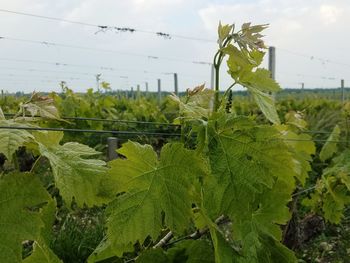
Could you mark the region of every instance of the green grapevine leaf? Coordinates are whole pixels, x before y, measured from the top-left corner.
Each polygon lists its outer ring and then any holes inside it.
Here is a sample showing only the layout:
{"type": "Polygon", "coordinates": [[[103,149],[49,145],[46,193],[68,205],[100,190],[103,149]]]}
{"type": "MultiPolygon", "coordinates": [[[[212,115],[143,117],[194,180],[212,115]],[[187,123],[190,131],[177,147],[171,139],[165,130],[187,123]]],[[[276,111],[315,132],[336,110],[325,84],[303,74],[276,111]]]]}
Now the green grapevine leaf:
{"type": "MultiPolygon", "coordinates": [[[[4,129],[0,129],[0,152],[4,154],[9,161],[12,161],[13,155],[18,148],[22,146],[26,143],[30,141],[34,138],[30,133],[25,130],[4,129]]],[[[14,126],[19,125],[11,121],[2,120],[1,122],[0,120],[0,125],[9,126],[14,126]]]]}
{"type": "Polygon", "coordinates": [[[136,262],[147,263],[159,262],[160,263],[174,263],[178,262],[195,263],[214,263],[214,257],[213,250],[208,241],[204,240],[186,240],[177,244],[173,247],[165,251],[161,249],[151,249],[144,252],[137,258],[136,262]]]}
{"type": "MultiPolygon", "coordinates": [[[[244,43],[239,49],[233,45],[230,44],[220,50],[229,56],[227,63],[229,69],[229,73],[238,85],[239,84],[247,88],[254,98],[259,107],[267,118],[269,120],[273,123],[280,123],[280,122],[274,103],[274,96],[268,93],[280,91],[279,84],[270,77],[270,72],[265,69],[256,69],[261,63],[264,55],[265,54],[254,47],[250,52],[246,49],[244,43]]],[[[250,30],[250,23],[249,26],[245,26],[246,30],[250,30]]]]}
{"type": "Polygon", "coordinates": [[[44,226],[41,230],[41,238],[40,243],[50,244],[52,240],[52,228],[56,219],[56,203],[55,199],[51,199],[45,206],[42,210],[42,218],[44,225],[44,226]]]}
{"type": "Polygon", "coordinates": [[[301,112],[289,111],[285,116],[286,124],[295,126],[296,127],[299,129],[303,130],[304,129],[307,127],[307,123],[303,118],[303,116],[301,112]]]}
{"type": "Polygon", "coordinates": [[[322,199],[323,203],[322,210],[323,210],[325,219],[332,223],[339,224],[344,215],[344,211],[345,205],[350,204],[350,197],[347,188],[343,185],[338,185],[335,177],[329,177],[325,179],[326,187],[327,192],[324,194],[322,199]]]}
{"type": "Polygon", "coordinates": [[[222,25],[220,21],[218,28],[218,43],[221,48],[223,43],[223,42],[229,35],[233,30],[234,26],[235,25],[222,25]]]}
{"type": "Polygon", "coordinates": [[[274,239],[268,236],[264,235],[265,236],[262,236],[260,240],[263,245],[264,249],[260,249],[258,257],[259,258],[259,262],[268,262],[281,263],[279,262],[288,263],[296,263],[297,259],[294,254],[293,251],[290,250],[274,239]]]}
{"type": "Polygon", "coordinates": [[[223,50],[229,57],[227,61],[229,72],[234,80],[239,84],[247,88],[266,117],[273,123],[280,123],[274,103],[274,97],[267,92],[276,92],[280,90],[279,86],[270,76],[270,71],[263,69],[258,69],[251,71],[261,63],[264,53],[259,51],[245,52],[241,51],[233,45],[230,45],[223,50]]]}
{"type": "Polygon", "coordinates": [[[180,98],[174,95],[170,96],[170,98],[179,104],[179,112],[182,117],[186,120],[195,120],[208,119],[211,112],[210,108],[210,104],[213,98],[214,92],[213,90],[205,89],[204,84],[197,87],[192,90],[187,90],[187,97],[185,102],[181,102],[180,98]]]}
{"type": "Polygon", "coordinates": [[[40,117],[50,119],[60,119],[60,117],[57,108],[54,106],[53,99],[45,96],[40,96],[39,93],[34,92],[32,96],[29,101],[21,105],[21,109],[22,108],[30,113],[32,117],[39,115],[40,117]]]}
{"type": "Polygon", "coordinates": [[[286,223],[290,217],[287,205],[295,186],[295,179],[298,175],[299,170],[288,146],[281,139],[281,135],[276,128],[269,126],[259,126],[245,118],[229,118],[219,120],[210,125],[209,154],[212,175],[216,178],[217,184],[214,188],[210,182],[213,189],[207,188],[209,194],[205,203],[210,205],[205,210],[215,210],[215,207],[219,207],[216,217],[221,214],[229,215],[233,222],[233,236],[236,241],[243,242],[243,255],[248,256],[253,263],[263,245],[260,240],[260,234],[263,233],[277,240],[281,239],[281,231],[279,225],[286,223]]]}
{"type": "Polygon", "coordinates": [[[220,232],[216,229],[212,227],[210,229],[211,236],[213,243],[215,254],[215,263],[239,263],[240,261],[241,256],[238,254],[236,252],[226,241],[220,232]]]}
{"type": "Polygon", "coordinates": [[[290,151],[292,152],[295,159],[296,166],[298,168],[297,177],[303,186],[304,185],[309,172],[312,170],[310,163],[312,160],[312,155],[314,155],[316,151],[316,148],[311,136],[307,134],[298,134],[293,131],[289,126],[284,125],[276,126],[279,131],[280,130],[282,138],[284,139],[286,144],[290,147],[290,151]]]}
{"type": "Polygon", "coordinates": [[[270,71],[265,69],[260,69],[260,68],[249,74],[246,74],[240,79],[241,83],[242,83],[248,87],[250,87],[266,92],[276,92],[280,91],[280,87],[278,83],[270,77],[270,71]]]}
{"type": "Polygon", "coordinates": [[[279,124],[280,122],[275,106],[274,101],[274,97],[271,95],[267,93],[263,92],[258,89],[254,87],[246,86],[248,89],[252,94],[257,104],[268,120],[275,124],[279,124]]]}
{"type": "Polygon", "coordinates": [[[251,25],[251,23],[243,23],[241,27],[241,31],[238,32],[238,37],[236,37],[236,40],[241,49],[246,50],[251,49],[255,50],[253,49],[265,48],[264,41],[263,43],[261,32],[267,28],[268,24],[255,25],[251,25]]]}
{"type": "Polygon", "coordinates": [[[153,249],[147,250],[143,253],[140,256],[136,261],[138,263],[167,263],[171,262],[171,261],[167,255],[165,254],[161,248],[157,248],[159,249],[153,249]]]}
{"type": "Polygon", "coordinates": [[[73,142],[66,143],[63,145],[58,144],[64,135],[60,132],[38,132],[34,134],[40,153],[49,160],[51,165],[56,184],[60,191],[60,193],[65,200],[70,203],[74,197],[78,205],[81,206],[85,203],[89,206],[97,205],[105,203],[110,200],[103,189],[103,184],[104,180],[108,180],[107,174],[107,170],[105,162],[97,159],[89,159],[93,156],[100,153],[87,146],[73,142]],[[85,157],[91,157],[88,159],[85,157]]]}
{"type": "Polygon", "coordinates": [[[258,69],[254,72],[247,73],[242,77],[240,78],[239,83],[248,89],[252,94],[256,102],[266,117],[273,123],[278,123],[280,122],[274,103],[274,96],[267,92],[276,92],[280,90],[279,86],[270,76],[270,72],[265,69],[258,69]]]}
{"type": "Polygon", "coordinates": [[[323,214],[326,220],[332,223],[339,224],[344,216],[344,210],[347,205],[350,204],[350,150],[346,150],[332,160],[332,162],[330,166],[323,171],[322,178],[317,181],[315,192],[312,193],[310,198],[303,199],[303,205],[311,208],[315,212],[323,214]]]}
{"type": "Polygon", "coordinates": [[[242,51],[233,45],[230,44],[226,47],[221,49],[223,53],[228,55],[227,64],[229,70],[228,72],[234,80],[238,83],[244,74],[248,74],[256,67],[261,63],[264,53],[259,51],[255,51],[251,53],[246,51],[242,51]]]}
{"type": "Polygon", "coordinates": [[[44,225],[41,216],[40,208],[51,199],[49,195],[41,184],[39,179],[30,174],[13,173],[15,174],[9,174],[0,178],[0,209],[1,213],[0,222],[0,233],[1,237],[0,242],[0,262],[22,262],[22,242],[29,240],[40,240],[41,229],[44,225]]]}
{"type": "Polygon", "coordinates": [[[0,120],[6,120],[5,116],[1,107],[0,108],[0,120]]]}
{"type": "Polygon", "coordinates": [[[324,211],[324,215],[327,220],[333,223],[340,223],[340,222],[344,215],[344,209],[346,205],[350,204],[350,151],[346,150],[337,157],[333,158],[331,166],[325,169],[322,176],[322,180],[323,184],[321,184],[326,189],[325,194],[323,191],[323,205],[322,210],[324,211]]]}
{"type": "Polygon", "coordinates": [[[207,240],[186,240],[176,244],[173,248],[168,249],[167,253],[172,260],[172,262],[176,262],[197,263],[214,263],[214,252],[212,247],[207,240]]]}
{"type": "Polygon", "coordinates": [[[335,141],[338,141],[340,137],[340,129],[338,125],[336,125],[333,130],[326,142],[323,146],[320,152],[320,154],[319,156],[321,161],[325,161],[330,158],[336,153],[337,149],[337,142],[335,141]]]}
{"type": "Polygon", "coordinates": [[[23,260],[23,263],[39,263],[37,262],[44,263],[62,263],[62,262],[52,251],[48,246],[44,243],[35,242],[33,248],[33,253],[28,257],[23,260]]]}
{"type": "Polygon", "coordinates": [[[141,243],[148,235],[155,240],[163,227],[162,218],[162,211],[165,215],[165,225],[177,233],[182,232],[188,225],[192,216],[191,207],[192,203],[191,192],[191,184],[194,180],[196,175],[202,174],[200,160],[195,155],[193,151],[187,150],[179,143],[165,145],[162,149],[159,161],[151,146],[147,145],[143,146],[137,143],[131,142],[127,142],[118,152],[128,159],[118,159],[114,161],[116,169],[110,172],[114,173],[115,178],[120,178],[119,182],[120,186],[119,190],[125,193],[109,204],[107,209],[108,219],[108,237],[112,240],[112,244],[119,246],[132,244],[139,240],[141,243]]]}
{"type": "Polygon", "coordinates": [[[88,259],[88,263],[92,263],[108,261],[117,258],[116,255],[121,254],[125,251],[129,251],[133,249],[133,247],[131,246],[124,246],[126,247],[121,246],[117,247],[111,245],[110,240],[105,238],[97,247],[89,257],[88,259]]]}

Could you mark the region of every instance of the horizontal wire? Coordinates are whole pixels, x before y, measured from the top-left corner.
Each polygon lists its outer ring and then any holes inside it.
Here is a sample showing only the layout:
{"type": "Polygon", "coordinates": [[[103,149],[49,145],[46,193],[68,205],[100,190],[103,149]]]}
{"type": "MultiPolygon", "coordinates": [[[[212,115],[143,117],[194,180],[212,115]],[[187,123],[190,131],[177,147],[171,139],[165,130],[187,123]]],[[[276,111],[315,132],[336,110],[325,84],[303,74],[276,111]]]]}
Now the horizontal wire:
{"type": "Polygon", "coordinates": [[[173,126],[177,127],[182,125],[177,124],[167,123],[157,122],[141,121],[123,120],[105,119],[99,118],[95,118],[77,117],[65,117],[62,119],[71,120],[86,120],[90,121],[107,122],[120,122],[125,123],[144,124],[152,125],[167,126],[173,126]]]}
{"type": "Polygon", "coordinates": [[[52,131],[73,132],[77,132],[94,133],[105,134],[126,135],[146,135],[155,136],[178,137],[182,135],[178,133],[168,133],[148,132],[128,131],[103,130],[80,129],[59,128],[52,128],[32,127],[25,127],[17,126],[19,127],[9,126],[0,126],[0,129],[20,130],[39,131],[52,131]]]}
{"type": "Polygon", "coordinates": [[[278,50],[289,53],[296,56],[307,58],[311,60],[316,60],[322,63],[329,63],[338,65],[348,67],[350,67],[350,64],[345,63],[337,61],[332,60],[325,58],[315,56],[297,52],[283,48],[278,48],[278,50]]]}
{"type": "Polygon", "coordinates": [[[19,15],[33,17],[37,18],[50,20],[57,21],[74,24],[85,26],[94,27],[99,30],[95,33],[95,34],[101,31],[103,32],[109,29],[111,30],[115,30],[119,32],[131,32],[129,33],[138,32],[150,34],[153,34],[159,37],[163,37],[164,39],[177,38],[181,39],[198,41],[216,43],[216,41],[215,40],[196,37],[186,36],[177,34],[173,34],[148,30],[144,30],[135,28],[123,27],[118,26],[100,25],[91,23],[76,21],[60,18],[40,15],[10,10],[4,9],[0,9],[0,12],[4,12],[19,15]]]}
{"type": "Polygon", "coordinates": [[[307,141],[312,142],[327,142],[342,143],[349,143],[350,141],[333,140],[321,139],[288,139],[282,138],[282,140],[289,141],[302,141],[309,142],[307,141]]]}
{"type": "MultiPolygon", "coordinates": [[[[150,34],[153,34],[159,37],[163,37],[165,39],[178,38],[186,40],[191,40],[212,43],[216,43],[216,40],[197,37],[188,36],[176,34],[172,34],[163,32],[158,32],[149,30],[145,30],[134,28],[113,26],[107,25],[102,25],[85,22],[76,21],[60,18],[48,16],[40,15],[29,13],[10,10],[4,9],[0,9],[0,12],[2,12],[19,15],[37,18],[63,22],[85,26],[94,27],[99,30],[95,34],[99,32],[104,32],[108,30],[114,30],[118,32],[130,32],[128,33],[138,32],[150,34]]],[[[336,64],[342,66],[350,67],[350,64],[312,55],[307,54],[293,51],[288,49],[282,48],[277,48],[280,50],[297,56],[319,61],[323,63],[329,63],[336,64]]]]}
{"type": "MultiPolygon", "coordinates": [[[[48,46],[76,49],[94,51],[112,53],[114,53],[126,56],[130,56],[141,57],[149,59],[156,60],[160,59],[163,60],[180,62],[201,65],[195,61],[191,60],[177,58],[171,57],[167,57],[151,55],[135,53],[121,51],[108,49],[105,49],[90,47],[74,45],[62,43],[53,42],[36,40],[31,40],[25,39],[0,36],[0,40],[6,40],[20,42],[28,43],[37,44],[48,46]]],[[[208,64],[210,63],[208,62],[204,62],[208,64]]]]}
{"type": "Polygon", "coordinates": [[[309,192],[313,190],[318,186],[315,185],[309,188],[305,189],[304,189],[300,191],[293,194],[292,193],[292,197],[298,196],[304,193],[305,193],[309,192]]]}
{"type": "MultiPolygon", "coordinates": [[[[182,125],[179,124],[176,124],[159,122],[141,121],[128,120],[112,119],[95,118],[85,117],[61,117],[61,119],[68,120],[83,120],[101,122],[115,122],[124,123],[143,124],[153,125],[166,126],[173,126],[177,127],[182,125]]],[[[5,116],[10,117],[16,116],[16,114],[6,113],[4,113],[5,116]]],[[[29,116],[25,115],[24,117],[41,117],[39,116],[29,116]]],[[[19,116],[22,117],[23,117],[23,115],[19,116]]]]}
{"type": "MultiPolygon", "coordinates": [[[[30,127],[24,127],[4,126],[0,126],[0,129],[12,129],[17,130],[15,129],[28,130],[38,130],[57,131],[78,132],[102,133],[123,134],[139,134],[161,136],[161,135],[172,136],[179,136],[182,134],[176,133],[167,133],[147,132],[125,131],[119,131],[101,130],[79,129],[54,128],[50,128],[30,127]]],[[[276,140],[289,141],[311,142],[324,142],[345,143],[349,143],[349,141],[332,140],[310,139],[294,139],[280,138],[276,138],[276,140]]]]}
{"type": "MultiPolygon", "coordinates": [[[[26,63],[34,63],[39,64],[52,65],[62,67],[68,67],[89,68],[93,68],[106,71],[109,72],[109,71],[120,72],[133,72],[149,74],[153,74],[168,75],[170,73],[163,72],[150,71],[141,69],[133,69],[117,68],[110,66],[99,66],[83,64],[74,64],[62,62],[48,61],[37,60],[27,59],[4,58],[0,58],[0,60],[7,61],[26,63]]],[[[203,75],[194,75],[180,72],[176,72],[177,74],[185,76],[194,77],[206,77],[203,75]]]]}
{"type": "MultiPolygon", "coordinates": [[[[182,125],[180,124],[166,123],[162,122],[142,121],[127,120],[115,119],[94,118],[92,118],[94,117],[61,117],[61,119],[70,120],[83,120],[101,122],[118,122],[123,123],[144,124],[153,125],[166,126],[170,126],[179,127],[182,125]]],[[[327,142],[325,141],[333,142],[337,142],[344,143],[348,141],[337,141],[339,140],[334,141],[330,140],[314,139],[288,139],[291,141],[306,141],[327,142]]],[[[332,132],[318,131],[302,131],[302,133],[319,134],[332,134],[332,132]]],[[[12,117],[16,115],[17,114],[8,113],[4,113],[4,115],[8,117],[12,117]]],[[[42,117],[40,116],[30,116],[26,115],[23,117],[42,117]]]]}
{"type": "Polygon", "coordinates": [[[332,134],[332,132],[322,131],[301,131],[302,133],[317,134],[332,134]]]}

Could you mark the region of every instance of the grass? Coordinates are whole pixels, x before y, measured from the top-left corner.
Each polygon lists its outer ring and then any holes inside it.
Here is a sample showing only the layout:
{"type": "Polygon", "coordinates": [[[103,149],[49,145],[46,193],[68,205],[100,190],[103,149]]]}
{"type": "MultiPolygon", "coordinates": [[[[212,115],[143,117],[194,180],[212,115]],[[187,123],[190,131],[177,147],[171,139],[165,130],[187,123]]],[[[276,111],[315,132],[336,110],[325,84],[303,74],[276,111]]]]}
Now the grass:
{"type": "Polygon", "coordinates": [[[319,236],[303,245],[297,252],[297,256],[300,263],[350,263],[350,220],[344,220],[343,224],[335,226],[330,224],[326,225],[326,230],[319,236]]]}
{"type": "Polygon", "coordinates": [[[105,230],[104,227],[104,222],[103,209],[99,208],[94,208],[92,209],[81,209],[64,214],[59,221],[54,227],[54,235],[51,243],[51,247],[55,254],[66,263],[84,263],[103,238],[105,230]]]}

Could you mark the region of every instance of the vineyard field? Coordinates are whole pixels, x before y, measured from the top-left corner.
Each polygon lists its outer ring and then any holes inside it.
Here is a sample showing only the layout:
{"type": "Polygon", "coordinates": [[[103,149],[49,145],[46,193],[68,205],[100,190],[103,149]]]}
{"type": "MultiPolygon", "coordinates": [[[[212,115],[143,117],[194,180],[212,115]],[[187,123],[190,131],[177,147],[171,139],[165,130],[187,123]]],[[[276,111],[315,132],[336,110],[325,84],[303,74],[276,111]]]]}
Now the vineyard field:
{"type": "Polygon", "coordinates": [[[247,263],[350,262],[350,104],[347,100],[349,89],[342,94],[340,90],[283,90],[271,76],[271,72],[261,67],[266,50],[262,35],[267,26],[247,23],[239,27],[219,24],[218,31],[218,48],[213,57],[215,83],[211,89],[201,84],[178,94],[163,93],[161,97],[155,92],[133,92],[88,89],[83,93],[77,93],[63,84],[61,92],[21,94],[1,94],[0,106],[0,263],[97,263],[130,262],[151,263],[184,262],[247,263]],[[233,84],[226,88],[221,83],[225,62],[233,84]],[[110,158],[111,145],[106,142],[112,137],[117,139],[115,158],[110,158]]]}

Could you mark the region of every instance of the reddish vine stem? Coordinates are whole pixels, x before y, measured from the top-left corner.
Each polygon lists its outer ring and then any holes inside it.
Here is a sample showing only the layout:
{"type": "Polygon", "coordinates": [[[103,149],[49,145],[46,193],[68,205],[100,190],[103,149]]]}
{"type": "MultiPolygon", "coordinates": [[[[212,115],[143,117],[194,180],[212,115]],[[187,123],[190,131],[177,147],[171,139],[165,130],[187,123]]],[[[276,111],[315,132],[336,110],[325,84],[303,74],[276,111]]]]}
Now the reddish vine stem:
{"type": "MultiPolygon", "coordinates": [[[[153,248],[163,248],[161,247],[172,245],[181,241],[188,239],[198,239],[204,235],[209,231],[209,228],[205,227],[207,228],[200,229],[188,235],[175,240],[172,242],[168,243],[174,236],[172,231],[169,231],[158,243],[153,246],[153,248]]],[[[215,222],[217,225],[221,225],[226,223],[231,222],[228,218],[222,215],[215,220],[215,222]]]]}

